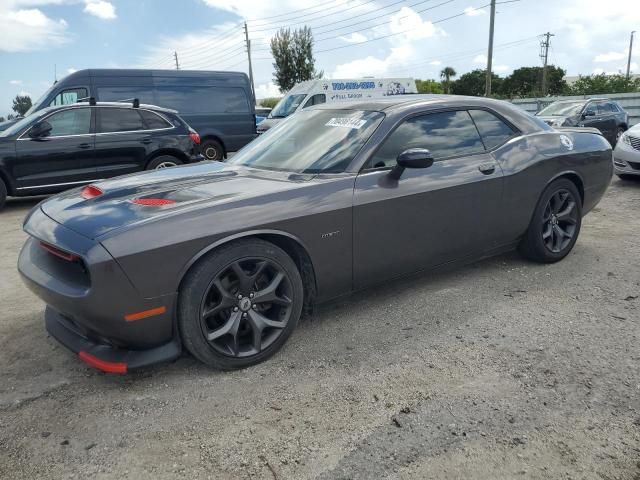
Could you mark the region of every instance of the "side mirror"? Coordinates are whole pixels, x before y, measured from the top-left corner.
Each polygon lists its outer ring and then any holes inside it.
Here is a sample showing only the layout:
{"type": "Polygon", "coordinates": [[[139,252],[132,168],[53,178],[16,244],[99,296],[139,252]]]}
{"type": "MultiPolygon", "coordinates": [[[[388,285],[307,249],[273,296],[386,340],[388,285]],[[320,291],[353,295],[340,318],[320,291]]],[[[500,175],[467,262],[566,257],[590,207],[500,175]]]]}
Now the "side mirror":
{"type": "Polygon", "coordinates": [[[45,121],[41,121],[32,126],[29,132],[29,137],[33,139],[42,138],[48,136],[52,130],[52,126],[49,122],[45,121]]]}
{"type": "Polygon", "coordinates": [[[583,117],[590,117],[595,116],[595,111],[591,110],[585,110],[583,114],[583,117]]]}
{"type": "Polygon", "coordinates": [[[434,159],[432,155],[428,149],[418,148],[413,148],[404,151],[398,155],[396,165],[389,174],[391,178],[398,180],[406,168],[427,168],[433,165],[434,159]]]}

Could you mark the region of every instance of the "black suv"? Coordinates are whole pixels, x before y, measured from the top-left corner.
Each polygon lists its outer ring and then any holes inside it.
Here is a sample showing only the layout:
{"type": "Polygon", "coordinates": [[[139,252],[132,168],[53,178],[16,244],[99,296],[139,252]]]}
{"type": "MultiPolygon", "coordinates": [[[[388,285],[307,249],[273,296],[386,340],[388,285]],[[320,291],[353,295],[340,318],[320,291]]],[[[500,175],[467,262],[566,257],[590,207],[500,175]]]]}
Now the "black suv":
{"type": "Polygon", "coordinates": [[[0,209],[3,205],[7,196],[23,196],[49,194],[107,178],[143,170],[158,169],[204,160],[199,151],[200,137],[175,111],[149,105],[141,105],[136,99],[129,103],[104,103],[91,101],[70,105],[46,108],[21,120],[0,133],[0,209]]]}
{"type": "Polygon", "coordinates": [[[535,114],[552,127],[572,126],[591,127],[597,128],[610,143],[614,146],[623,133],[628,129],[628,114],[614,101],[604,98],[592,98],[588,99],[566,100],[555,101],[535,114]]]}

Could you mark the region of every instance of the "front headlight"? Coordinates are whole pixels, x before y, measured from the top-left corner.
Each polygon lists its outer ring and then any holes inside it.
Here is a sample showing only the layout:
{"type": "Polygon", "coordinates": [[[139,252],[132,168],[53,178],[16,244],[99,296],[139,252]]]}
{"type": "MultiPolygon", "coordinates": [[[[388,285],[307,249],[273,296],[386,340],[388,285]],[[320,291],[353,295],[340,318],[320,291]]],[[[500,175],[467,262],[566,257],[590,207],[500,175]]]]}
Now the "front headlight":
{"type": "Polygon", "coordinates": [[[627,132],[624,132],[620,138],[621,141],[626,144],[630,146],[631,146],[631,142],[627,132]]]}

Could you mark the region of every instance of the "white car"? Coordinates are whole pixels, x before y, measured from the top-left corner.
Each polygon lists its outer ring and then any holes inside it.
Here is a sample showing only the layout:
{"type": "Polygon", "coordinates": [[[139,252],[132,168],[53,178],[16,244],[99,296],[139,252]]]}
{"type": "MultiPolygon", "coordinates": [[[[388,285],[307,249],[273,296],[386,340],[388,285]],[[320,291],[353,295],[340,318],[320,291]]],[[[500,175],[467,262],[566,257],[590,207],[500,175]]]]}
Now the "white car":
{"type": "Polygon", "coordinates": [[[640,124],[637,124],[622,134],[616,145],[613,155],[615,172],[621,178],[628,176],[635,175],[640,176],[640,124]]]}

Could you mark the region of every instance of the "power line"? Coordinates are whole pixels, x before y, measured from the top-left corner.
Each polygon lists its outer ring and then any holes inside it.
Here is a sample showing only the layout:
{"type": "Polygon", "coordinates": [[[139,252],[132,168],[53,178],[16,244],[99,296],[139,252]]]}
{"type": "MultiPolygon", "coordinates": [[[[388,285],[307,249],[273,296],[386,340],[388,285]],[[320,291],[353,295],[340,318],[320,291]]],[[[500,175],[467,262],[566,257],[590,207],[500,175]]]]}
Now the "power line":
{"type": "MultiPolygon", "coordinates": [[[[324,2],[313,6],[307,7],[300,9],[291,11],[286,13],[274,15],[274,16],[260,18],[258,19],[250,19],[246,21],[251,22],[273,19],[271,18],[276,18],[290,15],[299,12],[317,8],[322,7],[326,4],[324,2]]],[[[330,3],[335,3],[333,2],[327,2],[330,3]]]]}

